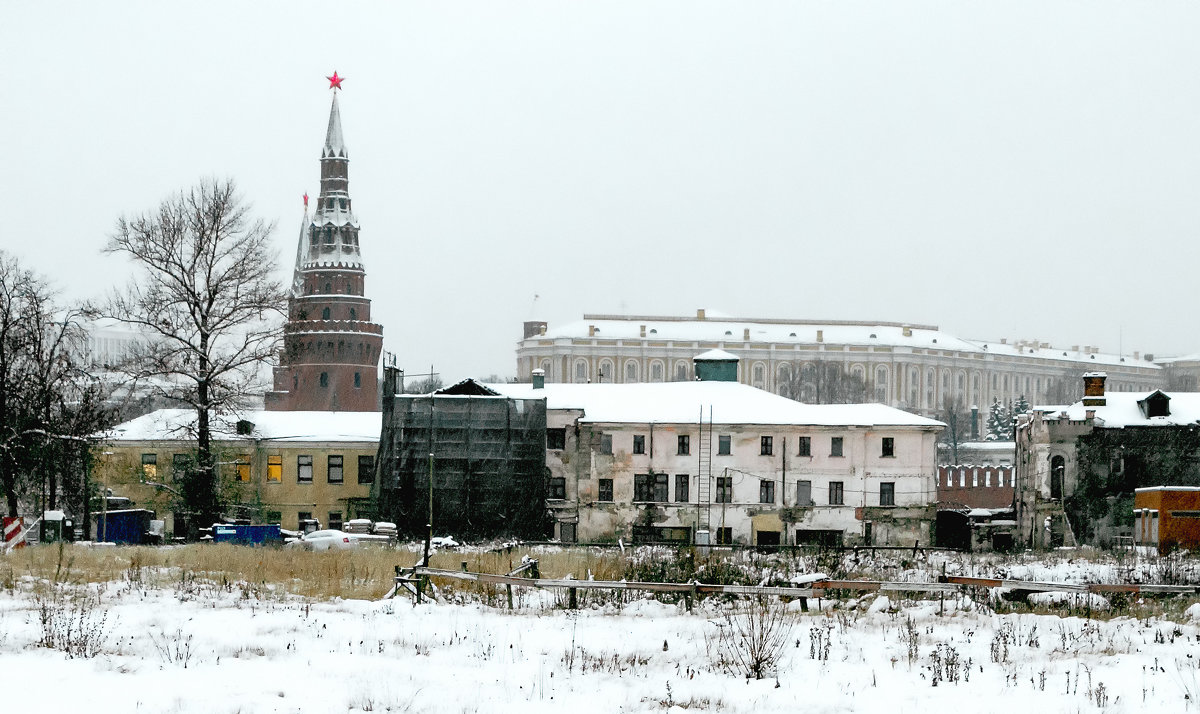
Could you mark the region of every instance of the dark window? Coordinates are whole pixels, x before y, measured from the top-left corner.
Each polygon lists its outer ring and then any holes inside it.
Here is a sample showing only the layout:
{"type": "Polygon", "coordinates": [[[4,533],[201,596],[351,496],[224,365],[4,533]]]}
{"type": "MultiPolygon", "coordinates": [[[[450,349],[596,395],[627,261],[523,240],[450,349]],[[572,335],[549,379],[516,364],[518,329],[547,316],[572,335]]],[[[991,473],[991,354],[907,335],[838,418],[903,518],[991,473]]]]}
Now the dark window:
{"type": "Polygon", "coordinates": [[[675,502],[687,503],[689,499],[689,492],[690,476],[687,474],[677,474],[675,477],[675,502]]]}
{"type": "Polygon", "coordinates": [[[772,480],[765,480],[760,480],[760,503],[767,503],[771,504],[775,503],[775,482],[772,480]]]}
{"type": "Polygon", "coordinates": [[[718,435],[718,455],[731,455],[731,435],[718,435]]]}
{"type": "Polygon", "coordinates": [[[325,307],[322,311],[322,320],[330,320],[331,315],[331,311],[329,307],[325,307]]]}
{"type": "Polygon", "coordinates": [[[357,482],[360,484],[371,484],[374,482],[375,462],[375,457],[372,455],[359,455],[357,458],[358,463],[357,482]]]}
{"type": "Polygon", "coordinates": [[[645,454],[645,435],[633,435],[633,447],[632,454],[645,454]]]}
{"type": "Polygon", "coordinates": [[[1065,481],[1065,458],[1059,454],[1051,458],[1051,464],[1050,495],[1051,499],[1059,499],[1063,498],[1064,485],[1065,481]]]}
{"type": "Polygon", "coordinates": [[[329,455],[327,461],[327,481],[331,484],[339,484],[343,483],[343,456],[339,455],[329,455]]]}
{"type": "Polygon", "coordinates": [[[324,388],[328,387],[328,374],[325,372],[321,372],[319,378],[319,383],[320,387],[324,388]]]}
{"type": "Polygon", "coordinates": [[[895,455],[894,437],[883,437],[882,440],[881,457],[894,457],[895,455]]]}
{"type": "Polygon", "coordinates": [[[313,479],[313,460],[311,455],[301,455],[297,457],[297,483],[311,483],[313,479]]]}
{"type": "Polygon", "coordinates": [[[297,518],[298,516],[298,526],[300,527],[304,526],[303,521],[310,520],[312,519],[312,512],[306,511],[298,511],[297,518]]]}
{"type": "Polygon", "coordinates": [[[599,481],[599,491],[598,500],[604,502],[611,502],[614,500],[613,495],[613,479],[609,478],[601,478],[599,481]]]}
{"type": "Polygon", "coordinates": [[[717,482],[716,499],[716,503],[733,503],[732,494],[732,477],[717,477],[716,482],[717,482]]]}
{"type": "Polygon", "coordinates": [[[690,439],[689,435],[679,435],[677,438],[677,455],[690,455],[690,439]]]}
{"type": "Polygon", "coordinates": [[[272,524],[279,524],[282,519],[282,512],[277,510],[263,510],[263,519],[264,523],[272,524]]]}
{"type": "Polygon", "coordinates": [[[732,527],[718,527],[716,530],[716,543],[720,545],[728,545],[733,543],[732,527]]]}
{"type": "Polygon", "coordinates": [[[796,505],[801,506],[809,506],[814,505],[812,498],[812,485],[810,480],[801,480],[797,482],[797,490],[796,505]]]}
{"type": "Polygon", "coordinates": [[[880,487],[880,506],[895,506],[895,482],[881,482],[880,487]]]}
{"type": "Polygon", "coordinates": [[[837,457],[843,457],[843,437],[831,437],[831,443],[830,456],[837,457]]]}
{"type": "Polygon", "coordinates": [[[549,485],[548,498],[553,499],[566,499],[566,494],[565,489],[566,483],[566,479],[563,477],[551,477],[549,480],[549,485]]]}
{"type": "Polygon", "coordinates": [[[600,441],[599,450],[601,454],[606,454],[610,455],[613,453],[612,434],[601,434],[600,441]]]}
{"type": "Polygon", "coordinates": [[[773,436],[762,436],[760,440],[760,455],[766,455],[768,456],[773,455],[773,436]]]}
{"type": "Polygon", "coordinates": [[[354,388],[361,388],[361,374],[358,372],[354,372],[354,388]]]}
{"type": "Polygon", "coordinates": [[[652,473],[650,474],[635,474],[635,491],[634,500],[641,502],[668,502],[668,474],[662,473],[652,473]]]}
{"type": "Polygon", "coordinates": [[[797,455],[807,457],[811,456],[811,437],[807,436],[798,437],[798,450],[797,455]]]}
{"type": "Polygon", "coordinates": [[[560,450],[565,449],[566,432],[566,428],[550,428],[546,430],[547,436],[547,449],[554,450],[560,450]]]}
{"type": "MultiPolygon", "coordinates": [[[[351,307],[349,312],[350,320],[357,320],[357,314],[355,308],[351,307]]],[[[350,294],[350,287],[351,286],[347,285],[347,293],[350,294]]]]}
{"type": "Polygon", "coordinates": [[[327,528],[331,529],[340,530],[343,524],[342,515],[342,511],[330,511],[328,514],[328,521],[327,528]]]}
{"type": "Polygon", "coordinates": [[[829,484],[829,505],[843,505],[844,501],[844,497],[843,482],[839,481],[831,481],[829,484]]]}

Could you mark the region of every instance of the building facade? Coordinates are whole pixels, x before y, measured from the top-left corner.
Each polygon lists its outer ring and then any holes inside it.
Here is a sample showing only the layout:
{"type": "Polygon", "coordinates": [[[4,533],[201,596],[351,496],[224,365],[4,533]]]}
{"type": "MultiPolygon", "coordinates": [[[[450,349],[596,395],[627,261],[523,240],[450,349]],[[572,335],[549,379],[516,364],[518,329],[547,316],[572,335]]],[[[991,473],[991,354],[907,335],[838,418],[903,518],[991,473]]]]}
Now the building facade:
{"type": "Polygon", "coordinates": [[[1106,389],[1106,373],[1096,372],[1084,374],[1084,398],[1065,408],[1035,411],[1018,420],[1016,447],[1017,519],[1023,544],[1038,548],[1080,543],[1111,544],[1116,537],[1133,537],[1133,506],[1137,489],[1163,486],[1200,487],[1200,465],[1194,456],[1200,449],[1200,392],[1109,393],[1106,389]]]}
{"type": "MultiPolygon", "coordinates": [[[[220,465],[221,490],[230,505],[225,515],[258,523],[279,523],[286,529],[296,529],[300,520],[314,518],[327,527],[339,527],[342,522],[365,512],[374,478],[381,419],[379,412],[256,412],[249,412],[236,419],[219,418],[214,426],[214,451],[220,465]]],[[[141,508],[153,509],[166,523],[167,532],[182,536],[187,531],[186,514],[177,511],[180,480],[195,459],[194,410],[162,409],[121,424],[109,431],[94,451],[95,463],[92,476],[116,495],[128,497],[141,508]]]]}
{"type": "Polygon", "coordinates": [[[881,405],[807,405],[736,382],[699,381],[653,384],[547,384],[536,376],[532,384],[487,385],[498,392],[516,398],[546,398],[547,406],[548,507],[553,516],[555,536],[565,541],[642,541],[693,542],[700,532],[712,542],[766,545],[824,543],[929,544],[934,514],[937,435],[943,424],[881,405]]]}
{"type": "Polygon", "coordinates": [[[265,395],[265,409],[287,411],[377,411],[381,408],[377,373],[382,351],[383,327],[371,321],[371,301],[365,297],[365,271],[360,251],[359,227],[348,191],[348,157],[343,138],[337,94],[333,96],[325,143],[322,149],[320,191],[310,219],[305,196],[305,215],[298,243],[293,283],[288,302],[288,316],[272,390],[265,395]]]}
{"type": "Polygon", "coordinates": [[[1006,404],[1023,397],[1032,404],[1069,404],[1077,399],[1080,373],[1103,368],[1110,376],[1110,391],[1147,391],[1163,387],[1163,371],[1148,354],[1112,355],[1086,345],[1061,350],[1043,342],[978,341],[959,338],[931,326],[884,322],[808,321],[719,317],[700,309],[694,317],[587,315],[580,321],[553,328],[544,322],[526,322],[517,350],[518,381],[528,381],[533,370],[542,368],[549,383],[621,383],[686,381],[694,378],[691,356],[709,349],[725,350],[740,358],[738,382],[806,401],[873,401],[927,415],[940,415],[949,403],[963,410],[979,405],[982,419],[994,399],[1006,404]],[[821,367],[836,366],[833,374],[821,367]],[[823,398],[842,391],[836,399],[823,398]]]}

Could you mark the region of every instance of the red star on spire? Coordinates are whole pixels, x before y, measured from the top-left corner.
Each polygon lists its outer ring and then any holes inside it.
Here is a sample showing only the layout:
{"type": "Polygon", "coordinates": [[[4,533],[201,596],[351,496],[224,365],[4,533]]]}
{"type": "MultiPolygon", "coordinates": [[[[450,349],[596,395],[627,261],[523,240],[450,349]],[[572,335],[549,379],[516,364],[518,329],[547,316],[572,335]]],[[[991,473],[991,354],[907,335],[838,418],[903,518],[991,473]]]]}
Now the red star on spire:
{"type": "Polygon", "coordinates": [[[330,89],[342,89],[341,84],[345,78],[339,76],[335,69],[335,71],[332,76],[325,77],[330,81],[330,89]]]}

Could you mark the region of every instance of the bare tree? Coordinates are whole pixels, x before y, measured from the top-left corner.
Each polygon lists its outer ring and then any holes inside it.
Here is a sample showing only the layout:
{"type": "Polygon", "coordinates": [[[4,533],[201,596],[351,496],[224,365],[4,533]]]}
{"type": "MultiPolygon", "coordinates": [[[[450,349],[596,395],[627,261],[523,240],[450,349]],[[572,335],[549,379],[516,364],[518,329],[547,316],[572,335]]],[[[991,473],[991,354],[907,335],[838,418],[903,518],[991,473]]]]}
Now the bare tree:
{"type": "Polygon", "coordinates": [[[971,412],[964,407],[960,398],[953,398],[946,396],[940,418],[947,426],[942,436],[950,452],[951,464],[955,465],[960,464],[958,449],[960,444],[970,438],[971,432],[971,412]]]}
{"type": "Polygon", "coordinates": [[[196,469],[185,477],[181,492],[191,527],[219,519],[222,507],[217,470],[212,447],[212,418],[235,409],[259,386],[260,370],[275,350],[286,299],[283,284],[276,279],[277,255],[269,241],[273,226],[253,217],[231,180],[208,180],[162,201],[157,210],[121,219],[104,252],[128,256],[139,270],[126,290],[112,293],[96,313],[134,326],[151,338],[132,357],[124,370],[163,397],[183,402],[196,411],[196,469]]]}
{"type": "Polygon", "coordinates": [[[860,376],[846,372],[842,364],[838,362],[818,360],[811,362],[795,362],[780,370],[778,391],[780,395],[799,401],[812,404],[829,404],[862,403],[868,401],[865,381],[860,376]]]}
{"type": "Polygon", "coordinates": [[[86,507],[86,496],[78,480],[92,435],[103,425],[103,395],[98,382],[80,368],[78,360],[82,339],[77,310],[60,310],[50,286],[40,277],[22,267],[16,259],[0,251],[0,481],[8,515],[17,516],[22,501],[36,485],[41,508],[57,508],[59,493],[69,493],[80,498],[71,505],[86,507]]]}

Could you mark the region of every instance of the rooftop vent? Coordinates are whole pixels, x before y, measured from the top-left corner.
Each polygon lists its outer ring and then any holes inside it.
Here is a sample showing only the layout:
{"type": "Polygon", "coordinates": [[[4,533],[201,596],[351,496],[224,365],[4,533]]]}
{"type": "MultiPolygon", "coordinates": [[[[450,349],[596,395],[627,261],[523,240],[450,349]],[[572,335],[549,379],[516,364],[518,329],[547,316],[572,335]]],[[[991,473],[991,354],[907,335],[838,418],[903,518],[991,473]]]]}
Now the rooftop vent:
{"type": "Polygon", "coordinates": [[[706,319],[705,314],[705,309],[701,308],[697,310],[697,318],[698,320],[702,320],[706,319]]]}

